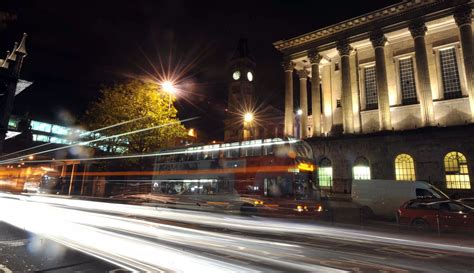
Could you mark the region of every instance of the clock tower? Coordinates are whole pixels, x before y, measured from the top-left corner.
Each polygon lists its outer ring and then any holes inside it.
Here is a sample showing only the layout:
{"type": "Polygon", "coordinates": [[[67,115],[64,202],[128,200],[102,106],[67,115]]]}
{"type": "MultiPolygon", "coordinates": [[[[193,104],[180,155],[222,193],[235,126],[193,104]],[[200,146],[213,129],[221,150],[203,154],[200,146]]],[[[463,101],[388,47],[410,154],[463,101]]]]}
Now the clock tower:
{"type": "Polygon", "coordinates": [[[255,108],[254,102],[255,82],[255,67],[256,65],[254,57],[250,54],[247,41],[246,39],[241,38],[238,43],[238,45],[231,58],[227,67],[228,91],[228,99],[226,120],[224,121],[225,125],[225,132],[224,141],[235,141],[242,140],[245,134],[247,138],[252,138],[251,121],[247,119],[251,117],[253,109],[255,108]]]}

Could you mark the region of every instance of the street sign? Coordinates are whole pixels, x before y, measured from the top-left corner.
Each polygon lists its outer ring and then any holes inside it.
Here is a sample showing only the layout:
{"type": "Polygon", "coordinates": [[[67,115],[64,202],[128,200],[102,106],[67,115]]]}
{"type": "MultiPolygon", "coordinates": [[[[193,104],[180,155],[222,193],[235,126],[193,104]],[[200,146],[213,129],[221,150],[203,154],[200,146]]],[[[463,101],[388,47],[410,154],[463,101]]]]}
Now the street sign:
{"type": "Polygon", "coordinates": [[[15,96],[19,94],[31,85],[32,85],[33,82],[30,82],[25,80],[19,79],[17,84],[15,92],[15,96]]]}

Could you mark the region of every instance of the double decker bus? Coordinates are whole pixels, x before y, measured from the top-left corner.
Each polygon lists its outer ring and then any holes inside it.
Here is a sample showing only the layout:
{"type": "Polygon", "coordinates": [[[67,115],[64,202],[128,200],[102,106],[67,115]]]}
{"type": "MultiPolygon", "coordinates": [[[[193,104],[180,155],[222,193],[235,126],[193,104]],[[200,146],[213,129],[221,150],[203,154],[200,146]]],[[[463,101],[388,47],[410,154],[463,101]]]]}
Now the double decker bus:
{"type": "Polygon", "coordinates": [[[164,151],[155,160],[152,182],[152,194],[156,199],[180,207],[189,207],[238,209],[242,211],[250,211],[265,214],[275,214],[321,216],[326,210],[321,192],[317,186],[314,176],[316,169],[313,159],[311,146],[303,140],[271,138],[228,143],[188,147],[180,149],[164,151]]]}

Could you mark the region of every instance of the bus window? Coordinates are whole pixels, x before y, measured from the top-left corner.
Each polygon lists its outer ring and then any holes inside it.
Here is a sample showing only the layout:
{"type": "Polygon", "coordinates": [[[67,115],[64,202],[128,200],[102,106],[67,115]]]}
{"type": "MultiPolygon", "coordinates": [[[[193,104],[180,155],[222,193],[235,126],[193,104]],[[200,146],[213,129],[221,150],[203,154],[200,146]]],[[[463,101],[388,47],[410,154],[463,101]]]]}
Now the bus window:
{"type": "Polygon", "coordinates": [[[253,140],[251,144],[252,144],[253,147],[249,148],[251,149],[252,156],[260,156],[262,153],[262,140],[253,140]]]}
{"type": "Polygon", "coordinates": [[[219,150],[219,144],[214,144],[214,146],[213,144],[211,148],[214,150],[211,152],[211,157],[212,159],[216,159],[219,158],[219,153],[218,148],[219,150]]]}
{"type": "MultiPolygon", "coordinates": [[[[241,150],[241,157],[245,157],[253,155],[250,153],[252,152],[251,148],[247,147],[241,147],[240,152],[241,150]]],[[[250,145],[250,141],[243,141],[242,144],[244,146],[250,145]]]]}
{"type": "Polygon", "coordinates": [[[273,153],[272,145],[269,144],[272,143],[272,139],[265,139],[263,143],[264,143],[263,150],[263,155],[272,155],[273,153]]]}
{"type": "Polygon", "coordinates": [[[203,158],[204,160],[208,160],[212,158],[212,151],[208,151],[212,149],[212,145],[205,145],[207,146],[203,146],[203,154],[202,152],[203,158]]]}
{"type": "Polygon", "coordinates": [[[265,178],[264,181],[264,195],[270,197],[285,197],[292,196],[293,194],[293,188],[291,182],[288,178],[280,176],[279,176],[275,178],[265,178]]]}
{"type": "Polygon", "coordinates": [[[239,142],[236,142],[228,144],[224,144],[227,148],[231,147],[235,147],[226,151],[226,158],[238,158],[239,156],[239,150],[238,146],[241,144],[239,142]]]}

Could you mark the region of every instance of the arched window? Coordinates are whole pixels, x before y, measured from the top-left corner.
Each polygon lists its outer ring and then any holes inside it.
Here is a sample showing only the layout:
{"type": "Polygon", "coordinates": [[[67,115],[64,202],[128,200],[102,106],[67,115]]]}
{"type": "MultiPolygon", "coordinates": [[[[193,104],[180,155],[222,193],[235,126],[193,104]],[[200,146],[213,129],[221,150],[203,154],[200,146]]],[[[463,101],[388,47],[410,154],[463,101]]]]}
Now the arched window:
{"type": "Polygon", "coordinates": [[[327,158],[323,158],[319,163],[318,173],[319,183],[320,187],[332,187],[333,173],[331,161],[327,158]]]}
{"type": "Polygon", "coordinates": [[[359,157],[355,160],[353,168],[353,178],[356,180],[370,180],[371,178],[370,166],[368,160],[364,157],[359,157]]]}
{"type": "Polygon", "coordinates": [[[396,180],[416,181],[415,167],[413,158],[410,155],[406,154],[399,154],[395,159],[395,168],[396,180]]]}
{"type": "Polygon", "coordinates": [[[444,163],[446,180],[447,188],[450,189],[471,189],[466,157],[461,153],[454,151],[448,153],[444,158],[444,163]]]}

